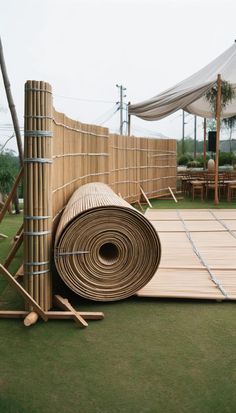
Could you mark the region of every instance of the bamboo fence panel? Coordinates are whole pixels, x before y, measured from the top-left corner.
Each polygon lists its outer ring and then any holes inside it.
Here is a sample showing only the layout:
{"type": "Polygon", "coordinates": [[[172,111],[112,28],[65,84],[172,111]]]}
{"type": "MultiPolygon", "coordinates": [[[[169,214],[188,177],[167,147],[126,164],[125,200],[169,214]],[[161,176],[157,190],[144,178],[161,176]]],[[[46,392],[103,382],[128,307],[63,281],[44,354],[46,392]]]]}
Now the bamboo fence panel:
{"type": "Polygon", "coordinates": [[[44,310],[48,310],[51,306],[51,275],[50,268],[51,246],[51,233],[52,205],[51,198],[52,194],[51,179],[52,157],[52,95],[50,85],[44,82],[34,81],[27,81],[25,88],[25,129],[24,152],[24,284],[26,289],[32,297],[40,306],[44,310]]]}
{"type": "Polygon", "coordinates": [[[158,267],[161,254],[161,248],[157,232],[145,217],[129,204],[113,192],[110,187],[102,183],[91,183],[81,187],[73,194],[62,216],[57,230],[55,244],[55,261],[58,272],[62,279],[70,288],[81,296],[94,300],[103,301],[111,301],[126,298],[134,294],[150,280],[158,267]]]}
{"type": "Polygon", "coordinates": [[[61,215],[74,191],[82,185],[92,182],[101,182],[109,184],[115,193],[131,203],[141,201],[140,184],[149,197],[153,197],[168,193],[167,176],[171,176],[171,187],[175,189],[176,171],[176,158],[173,164],[173,149],[176,145],[175,141],[169,140],[159,141],[155,139],[121,136],[109,133],[108,129],[103,127],[85,124],[69,118],[64,114],[56,111],[52,105],[52,99],[51,86],[45,82],[33,81],[27,81],[25,92],[25,172],[24,185],[25,189],[24,202],[25,209],[24,230],[24,281],[26,289],[46,312],[50,307],[52,290],[51,285],[50,262],[52,241],[61,215]],[[159,163],[168,162],[162,172],[166,175],[161,181],[159,163]],[[169,157],[165,155],[167,146],[170,152],[169,157]],[[157,152],[158,157],[150,157],[149,149],[154,156],[157,152]],[[50,136],[45,135],[44,131],[49,132],[50,136]],[[164,183],[166,188],[161,188],[164,183]]]}

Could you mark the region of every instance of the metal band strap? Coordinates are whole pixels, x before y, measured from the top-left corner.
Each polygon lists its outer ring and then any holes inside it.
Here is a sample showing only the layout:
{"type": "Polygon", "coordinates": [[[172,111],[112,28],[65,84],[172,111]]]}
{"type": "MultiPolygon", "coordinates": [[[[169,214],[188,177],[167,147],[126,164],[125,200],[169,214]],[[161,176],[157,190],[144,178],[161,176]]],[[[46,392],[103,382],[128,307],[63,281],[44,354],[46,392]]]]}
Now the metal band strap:
{"type": "Polygon", "coordinates": [[[25,88],[25,91],[31,91],[42,92],[52,94],[52,92],[48,90],[37,88],[25,88]]]}
{"type": "Polygon", "coordinates": [[[41,115],[26,115],[23,117],[27,119],[28,118],[43,119],[54,119],[52,118],[54,117],[50,116],[45,115],[47,116],[41,115]]]}
{"type": "Polygon", "coordinates": [[[24,134],[25,137],[51,137],[53,136],[53,132],[52,131],[42,130],[28,130],[30,131],[25,131],[24,134]]]}
{"type": "Polygon", "coordinates": [[[75,255],[88,254],[91,252],[89,251],[74,251],[72,252],[61,252],[57,253],[57,256],[68,256],[75,255]]]}
{"type": "Polygon", "coordinates": [[[49,270],[51,269],[45,269],[47,270],[38,271],[26,272],[24,273],[31,276],[32,275],[36,275],[45,274],[51,271],[49,270]]]}
{"type": "Polygon", "coordinates": [[[49,231],[40,231],[36,232],[30,231],[24,232],[24,235],[34,236],[38,236],[51,234],[51,233],[50,229],[49,231]]]}
{"type": "Polygon", "coordinates": [[[52,162],[52,159],[46,158],[26,158],[25,160],[24,158],[24,163],[47,163],[52,164],[53,160],[52,162]]]}
{"type": "Polygon", "coordinates": [[[43,261],[39,262],[25,262],[24,264],[28,266],[37,266],[46,265],[50,263],[49,261],[43,261]]]}
{"type": "Polygon", "coordinates": [[[51,216],[29,216],[25,215],[24,218],[26,220],[42,220],[51,218],[51,216]]]}

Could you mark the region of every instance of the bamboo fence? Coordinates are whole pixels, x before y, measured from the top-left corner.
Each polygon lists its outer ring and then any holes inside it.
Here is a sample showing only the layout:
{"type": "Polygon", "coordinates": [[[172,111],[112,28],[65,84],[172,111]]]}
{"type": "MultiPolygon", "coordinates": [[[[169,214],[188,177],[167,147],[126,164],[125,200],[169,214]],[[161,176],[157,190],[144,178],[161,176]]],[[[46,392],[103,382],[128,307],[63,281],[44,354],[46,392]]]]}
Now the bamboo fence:
{"type": "Polygon", "coordinates": [[[51,306],[52,289],[51,284],[50,259],[53,239],[60,217],[70,198],[76,189],[87,183],[96,182],[102,182],[108,185],[127,202],[132,203],[140,201],[141,197],[140,185],[149,199],[169,194],[168,186],[174,191],[176,187],[176,141],[169,139],[154,139],[122,136],[114,134],[110,134],[108,129],[103,127],[84,124],[56,111],[53,107],[51,85],[41,81],[27,81],[25,88],[24,190],[24,204],[25,208],[24,229],[24,280],[25,288],[46,312],[51,306]]]}

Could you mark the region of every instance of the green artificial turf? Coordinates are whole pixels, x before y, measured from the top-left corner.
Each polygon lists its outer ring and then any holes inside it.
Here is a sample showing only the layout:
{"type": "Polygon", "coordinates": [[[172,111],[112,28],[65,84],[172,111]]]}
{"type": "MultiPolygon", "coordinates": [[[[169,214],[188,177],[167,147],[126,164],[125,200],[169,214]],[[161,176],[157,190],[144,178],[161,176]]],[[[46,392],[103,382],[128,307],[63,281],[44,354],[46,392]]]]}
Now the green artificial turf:
{"type": "MultiPolygon", "coordinates": [[[[236,404],[235,382],[236,378],[236,357],[235,302],[226,302],[131,298],[120,302],[108,303],[93,303],[70,294],[70,299],[75,306],[83,311],[104,311],[105,317],[104,321],[89,321],[89,327],[80,330],[72,320],[40,322],[30,328],[25,328],[19,319],[0,319],[0,413],[170,413],[234,413],[236,404]]],[[[0,232],[12,234],[18,228],[21,218],[12,216],[2,222],[0,232]]],[[[15,306],[17,301],[6,287],[0,298],[11,299],[11,305],[15,306]]],[[[2,260],[9,240],[0,241],[0,253],[2,260]]],[[[158,202],[167,202],[171,205],[173,201],[154,201],[158,202]]]]}

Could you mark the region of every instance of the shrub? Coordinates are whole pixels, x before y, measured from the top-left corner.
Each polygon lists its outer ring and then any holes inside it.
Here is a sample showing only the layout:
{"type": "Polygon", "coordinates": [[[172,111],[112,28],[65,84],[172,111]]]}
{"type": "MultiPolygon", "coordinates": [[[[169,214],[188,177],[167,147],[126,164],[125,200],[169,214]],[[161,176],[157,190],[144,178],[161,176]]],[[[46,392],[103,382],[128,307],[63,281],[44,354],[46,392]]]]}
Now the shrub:
{"type": "Polygon", "coordinates": [[[231,165],[236,161],[236,157],[233,153],[227,152],[220,152],[219,155],[219,165],[222,166],[227,165],[231,165]]]}
{"type": "Polygon", "coordinates": [[[200,161],[199,163],[197,160],[191,160],[193,161],[189,161],[187,164],[187,168],[197,168],[201,167],[200,161]]]}
{"type": "Polygon", "coordinates": [[[189,154],[183,154],[185,155],[181,155],[178,159],[178,165],[187,165],[189,161],[192,161],[193,159],[191,155],[189,154]]]}

